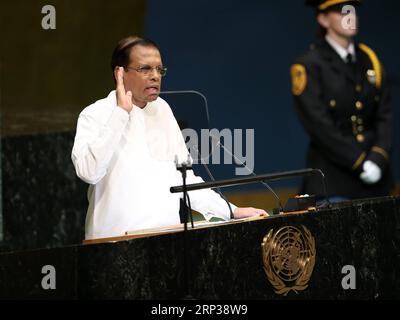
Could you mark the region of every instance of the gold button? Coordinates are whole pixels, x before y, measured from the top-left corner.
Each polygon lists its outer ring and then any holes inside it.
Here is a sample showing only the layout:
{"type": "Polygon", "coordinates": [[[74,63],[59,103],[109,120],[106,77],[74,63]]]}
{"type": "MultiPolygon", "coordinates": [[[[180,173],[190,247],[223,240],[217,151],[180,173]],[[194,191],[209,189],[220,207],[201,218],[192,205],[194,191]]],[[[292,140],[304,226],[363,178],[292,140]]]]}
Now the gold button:
{"type": "Polygon", "coordinates": [[[357,134],[356,138],[358,142],[362,143],[363,141],[364,143],[365,138],[363,134],[357,134]]]}
{"type": "Polygon", "coordinates": [[[363,125],[363,119],[362,118],[358,118],[357,121],[357,123],[361,125],[362,123],[363,125]]]}
{"type": "Polygon", "coordinates": [[[336,100],[332,99],[332,101],[331,99],[329,103],[330,107],[335,108],[336,106],[336,100]]]}
{"type": "Polygon", "coordinates": [[[358,126],[358,131],[361,132],[364,130],[363,126],[358,126]]]}
{"type": "Polygon", "coordinates": [[[363,106],[362,102],[358,101],[357,101],[355,105],[358,110],[360,110],[364,107],[363,106]]]}
{"type": "Polygon", "coordinates": [[[353,115],[351,117],[351,121],[354,122],[357,120],[357,116],[353,115]]]}
{"type": "Polygon", "coordinates": [[[361,92],[362,90],[362,86],[361,85],[357,85],[356,88],[356,92],[361,92]]]}

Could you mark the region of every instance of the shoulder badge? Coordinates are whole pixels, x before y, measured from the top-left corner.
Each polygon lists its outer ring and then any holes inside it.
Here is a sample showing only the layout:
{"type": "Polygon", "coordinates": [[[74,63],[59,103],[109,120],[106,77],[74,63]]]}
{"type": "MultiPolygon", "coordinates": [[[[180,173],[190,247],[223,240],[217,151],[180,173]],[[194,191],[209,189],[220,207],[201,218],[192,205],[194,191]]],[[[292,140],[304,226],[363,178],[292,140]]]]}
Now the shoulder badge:
{"type": "Polygon", "coordinates": [[[364,44],[360,43],[359,46],[360,50],[361,50],[368,56],[371,61],[373,69],[372,70],[368,70],[366,75],[368,79],[369,82],[377,88],[381,88],[382,80],[382,69],[381,64],[377,56],[373,50],[364,44]]]}
{"type": "Polygon", "coordinates": [[[292,89],[292,93],[296,96],[300,96],[303,92],[306,87],[307,83],[307,75],[306,70],[304,66],[300,64],[293,64],[291,68],[292,89]]]}

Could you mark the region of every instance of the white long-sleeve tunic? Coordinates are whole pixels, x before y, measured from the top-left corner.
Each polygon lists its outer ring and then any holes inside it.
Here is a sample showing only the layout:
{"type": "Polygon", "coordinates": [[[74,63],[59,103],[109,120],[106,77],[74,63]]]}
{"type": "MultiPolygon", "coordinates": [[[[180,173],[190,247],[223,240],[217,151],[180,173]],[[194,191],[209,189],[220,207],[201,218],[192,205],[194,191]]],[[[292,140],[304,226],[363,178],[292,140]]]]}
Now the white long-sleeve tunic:
{"type": "MultiPolygon", "coordinates": [[[[84,109],[79,116],[72,154],[72,160],[78,176],[84,181],[90,184],[88,191],[88,199],[89,203],[86,220],[86,239],[109,237],[122,235],[127,231],[179,224],[179,200],[182,195],[169,193],[170,186],[182,185],[182,176],[175,166],[175,155],[180,162],[187,160],[188,152],[178,125],[168,104],[161,98],[147,104],[144,109],[134,106],[130,113],[117,106],[115,90],[105,98],[98,101],[84,109]]],[[[214,191],[209,189],[189,192],[192,208],[209,219],[214,216],[229,220],[230,212],[227,203],[214,191]]],[[[201,178],[194,175],[192,171],[188,171],[187,184],[203,182],[201,178]]],[[[232,204],[232,211],[237,208],[232,204]]]]}

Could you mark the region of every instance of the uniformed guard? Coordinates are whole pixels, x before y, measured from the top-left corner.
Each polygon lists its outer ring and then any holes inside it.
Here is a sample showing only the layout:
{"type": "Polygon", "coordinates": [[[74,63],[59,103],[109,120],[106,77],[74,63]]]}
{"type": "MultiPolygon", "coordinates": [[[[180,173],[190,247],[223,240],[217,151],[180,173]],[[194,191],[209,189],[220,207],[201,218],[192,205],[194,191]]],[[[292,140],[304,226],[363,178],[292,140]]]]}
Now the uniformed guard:
{"type": "MultiPolygon", "coordinates": [[[[390,164],[392,113],[389,103],[388,87],[382,65],[376,53],[366,45],[354,41],[358,28],[356,10],[361,1],[325,0],[305,1],[315,8],[317,20],[320,26],[321,34],[317,42],[311,46],[310,50],[291,66],[292,88],[296,111],[311,139],[306,160],[308,167],[321,169],[326,177],[328,196],[332,199],[349,199],[388,195],[393,185],[390,164]]],[[[321,181],[316,176],[304,179],[302,193],[322,195],[321,181]]]]}

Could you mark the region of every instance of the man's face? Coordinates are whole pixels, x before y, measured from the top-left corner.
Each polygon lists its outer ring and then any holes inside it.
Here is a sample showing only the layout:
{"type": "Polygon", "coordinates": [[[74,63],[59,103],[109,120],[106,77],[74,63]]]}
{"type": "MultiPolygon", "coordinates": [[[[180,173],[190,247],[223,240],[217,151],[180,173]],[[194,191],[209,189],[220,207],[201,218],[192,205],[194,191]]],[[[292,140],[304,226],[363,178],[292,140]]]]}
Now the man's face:
{"type": "Polygon", "coordinates": [[[343,13],[338,10],[330,11],[326,13],[320,13],[318,19],[318,20],[322,26],[341,37],[351,38],[357,35],[358,31],[358,18],[356,14],[347,12],[343,13]]]}
{"type": "Polygon", "coordinates": [[[124,81],[125,91],[132,91],[132,102],[137,106],[143,108],[149,102],[156,100],[160,93],[161,81],[161,76],[155,67],[162,67],[162,62],[160,53],[156,48],[147,46],[138,45],[133,47],[130,54],[130,62],[124,73],[124,81]],[[147,70],[147,74],[137,71],[141,68],[142,70],[149,69],[150,66],[151,70],[147,70]]]}

